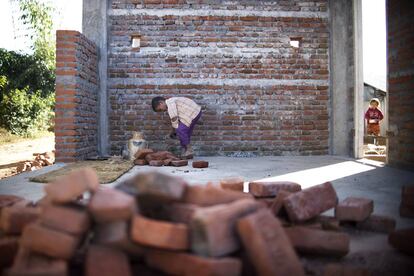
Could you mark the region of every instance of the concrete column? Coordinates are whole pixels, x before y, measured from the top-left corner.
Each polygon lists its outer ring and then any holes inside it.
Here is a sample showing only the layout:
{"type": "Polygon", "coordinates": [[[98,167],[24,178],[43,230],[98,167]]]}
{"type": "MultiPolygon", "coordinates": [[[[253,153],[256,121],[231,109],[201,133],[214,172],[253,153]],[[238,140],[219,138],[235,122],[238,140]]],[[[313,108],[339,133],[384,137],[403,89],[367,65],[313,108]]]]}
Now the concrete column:
{"type": "Polygon", "coordinates": [[[109,151],[108,103],[107,84],[107,68],[108,30],[107,16],[108,12],[109,0],[83,0],[83,24],[82,29],[83,34],[97,45],[99,49],[98,61],[99,73],[98,111],[99,122],[98,131],[98,153],[101,155],[108,155],[109,151]]]}

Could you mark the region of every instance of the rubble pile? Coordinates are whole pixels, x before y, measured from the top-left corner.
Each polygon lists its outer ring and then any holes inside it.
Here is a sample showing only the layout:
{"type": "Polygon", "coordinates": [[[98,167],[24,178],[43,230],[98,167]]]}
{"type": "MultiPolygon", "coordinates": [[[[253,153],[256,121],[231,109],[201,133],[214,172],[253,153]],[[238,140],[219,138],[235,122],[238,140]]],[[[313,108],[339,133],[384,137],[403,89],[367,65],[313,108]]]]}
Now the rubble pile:
{"type": "MultiPolygon", "coordinates": [[[[167,166],[180,167],[188,165],[188,159],[182,159],[178,157],[172,153],[168,151],[155,151],[151,149],[140,149],[135,153],[134,158],[135,156],[134,164],[137,165],[142,166],[146,165],[159,167],[162,166],[167,166]]],[[[193,168],[208,168],[208,161],[193,161],[192,164],[193,168]]]]}
{"type": "MultiPolygon", "coordinates": [[[[350,236],[342,230],[342,223],[366,230],[391,233],[391,244],[404,247],[403,252],[410,252],[410,246],[400,240],[411,233],[394,231],[395,221],[390,218],[372,214],[373,202],[369,199],[350,197],[338,203],[338,198],[332,184],[328,182],[302,190],[299,184],[291,182],[249,182],[249,193],[243,193],[243,178],[222,179],[219,185],[190,185],[183,179],[155,172],[141,173],[111,189],[101,186],[94,171],[87,168],[72,173],[45,186],[46,197],[35,203],[10,195],[0,195],[0,224],[2,232],[0,239],[0,269],[7,275],[166,275],[306,275],[302,256],[328,256],[339,259],[349,253],[350,236]],[[335,216],[320,215],[325,211],[335,207],[335,216]]],[[[366,269],[330,264],[324,268],[323,275],[370,275],[366,269]]]]}

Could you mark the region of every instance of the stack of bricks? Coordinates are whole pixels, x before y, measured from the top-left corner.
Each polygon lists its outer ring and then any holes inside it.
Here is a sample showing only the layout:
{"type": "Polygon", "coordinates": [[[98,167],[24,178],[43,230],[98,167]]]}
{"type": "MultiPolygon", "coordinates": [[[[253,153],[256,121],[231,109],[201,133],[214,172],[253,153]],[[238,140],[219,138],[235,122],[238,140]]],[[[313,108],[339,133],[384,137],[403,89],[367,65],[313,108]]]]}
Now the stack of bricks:
{"type": "MultiPolygon", "coordinates": [[[[141,173],[113,188],[99,186],[97,175],[90,169],[82,169],[57,180],[45,187],[46,196],[36,204],[17,197],[9,196],[0,197],[2,235],[0,239],[0,266],[9,275],[89,275],[206,275],[304,275],[305,271],[299,256],[307,254],[340,258],[349,252],[349,235],[340,231],[338,220],[365,222],[370,218],[373,207],[372,201],[358,198],[345,199],[340,205],[335,191],[329,182],[302,190],[300,184],[289,182],[251,182],[249,193],[243,192],[244,182],[242,178],[223,179],[219,185],[190,185],[183,179],[155,172],[141,173]],[[336,207],[336,217],[322,216],[322,212],[336,207]],[[273,201],[268,205],[262,200],[273,201]]],[[[331,271],[346,271],[345,267],[326,267],[326,275],[333,275],[331,271]]]]}
{"type": "Polygon", "coordinates": [[[98,48],[82,34],[76,31],[57,31],[56,36],[56,87],[55,124],[56,160],[59,162],[70,162],[90,156],[97,155],[98,96],[98,48]]]}

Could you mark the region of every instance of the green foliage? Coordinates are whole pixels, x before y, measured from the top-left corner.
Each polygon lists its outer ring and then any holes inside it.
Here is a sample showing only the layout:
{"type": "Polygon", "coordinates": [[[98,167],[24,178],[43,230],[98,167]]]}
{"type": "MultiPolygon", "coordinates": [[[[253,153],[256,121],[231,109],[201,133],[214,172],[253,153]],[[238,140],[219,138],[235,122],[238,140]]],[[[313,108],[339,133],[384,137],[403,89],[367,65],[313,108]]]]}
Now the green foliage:
{"type": "Polygon", "coordinates": [[[0,124],[10,131],[13,134],[24,136],[30,136],[38,131],[47,130],[50,126],[51,120],[53,117],[52,107],[54,104],[54,96],[50,95],[45,98],[41,97],[39,92],[31,94],[28,93],[28,88],[21,89],[23,90],[17,89],[13,90],[9,95],[4,95],[3,99],[0,103],[0,124]]]}
{"type": "Polygon", "coordinates": [[[54,10],[51,6],[38,0],[19,0],[18,2],[20,10],[22,14],[20,18],[25,25],[34,32],[33,33],[30,38],[32,38],[34,54],[37,59],[44,62],[49,69],[53,69],[55,66],[55,46],[52,32],[53,26],[52,14],[54,10]]]}
{"type": "Polygon", "coordinates": [[[7,94],[15,89],[23,89],[28,86],[28,91],[33,94],[36,91],[41,90],[41,95],[44,97],[54,93],[55,74],[53,70],[48,68],[43,62],[33,55],[22,54],[12,51],[8,51],[4,49],[0,48],[0,76],[4,76],[7,80],[7,84],[0,85],[0,101],[3,94],[7,94]]]}

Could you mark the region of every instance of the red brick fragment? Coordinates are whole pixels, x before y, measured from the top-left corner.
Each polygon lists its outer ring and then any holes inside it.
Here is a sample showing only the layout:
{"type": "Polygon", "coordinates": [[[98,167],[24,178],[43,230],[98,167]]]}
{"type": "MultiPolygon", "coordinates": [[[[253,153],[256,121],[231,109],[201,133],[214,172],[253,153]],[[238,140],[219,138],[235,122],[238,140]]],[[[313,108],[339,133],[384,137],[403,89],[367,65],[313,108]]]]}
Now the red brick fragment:
{"type": "Polygon", "coordinates": [[[134,162],[135,165],[142,166],[146,165],[149,163],[144,159],[136,159],[134,162]]]}
{"type": "Polygon", "coordinates": [[[320,215],[315,218],[315,221],[319,222],[321,225],[323,230],[338,231],[341,229],[339,219],[338,221],[335,217],[324,215],[320,215]]]}
{"type": "Polygon", "coordinates": [[[263,197],[264,198],[255,198],[256,201],[261,203],[267,208],[271,208],[272,204],[273,204],[274,198],[272,197],[267,198],[263,197]]]}
{"type": "Polygon", "coordinates": [[[86,210],[72,206],[54,205],[49,204],[42,207],[42,212],[40,218],[41,224],[53,229],[65,232],[71,234],[76,235],[80,235],[84,233],[89,229],[90,225],[90,219],[89,215],[86,210]]]}
{"type": "Polygon", "coordinates": [[[110,276],[119,275],[128,276],[132,275],[130,266],[127,255],[121,251],[114,249],[101,246],[92,245],[88,249],[86,257],[85,266],[85,276],[110,276]]]}
{"type": "Polygon", "coordinates": [[[223,179],[220,181],[220,185],[222,189],[237,191],[242,192],[244,191],[244,179],[240,177],[236,177],[232,178],[223,179]]]}
{"type": "Polygon", "coordinates": [[[96,173],[93,169],[89,168],[85,168],[73,172],[68,175],[59,178],[52,183],[45,186],[45,191],[49,199],[54,202],[59,203],[67,203],[73,201],[87,191],[96,191],[99,186],[99,182],[98,177],[96,173]]]}
{"type": "Polygon", "coordinates": [[[294,193],[290,195],[284,199],[283,204],[289,216],[289,219],[294,222],[298,222],[305,221],[314,217],[327,210],[332,208],[336,206],[338,199],[335,190],[330,182],[326,182],[326,183],[311,187],[306,189],[299,192],[294,193]]]}
{"type": "Polygon", "coordinates": [[[164,212],[169,221],[178,223],[182,223],[189,224],[191,221],[195,211],[201,207],[198,206],[193,204],[177,203],[173,203],[165,206],[163,206],[164,212]]]}
{"type": "Polygon", "coordinates": [[[187,166],[188,164],[188,160],[173,160],[172,162],[171,160],[171,165],[175,167],[187,166]]]}
{"type": "Polygon", "coordinates": [[[190,254],[156,250],[150,250],[145,259],[148,266],[159,270],[169,275],[186,275],[209,276],[233,276],[240,275],[241,271],[241,261],[235,258],[207,258],[190,254]]]}
{"type": "Polygon", "coordinates": [[[68,265],[66,261],[49,257],[44,255],[38,254],[27,249],[23,247],[20,247],[14,262],[13,266],[7,271],[6,275],[11,276],[40,276],[38,275],[47,276],[68,276],[68,265]]]}
{"type": "Polygon", "coordinates": [[[18,250],[19,241],[19,237],[15,236],[3,236],[5,237],[0,237],[0,270],[1,272],[3,268],[10,266],[13,262],[18,250]]]}
{"type": "Polygon", "coordinates": [[[344,200],[340,202],[335,208],[335,216],[338,220],[343,221],[363,221],[367,219],[373,211],[373,201],[369,199],[352,197],[349,197],[344,200]]]}
{"type": "Polygon", "coordinates": [[[156,167],[162,166],[164,165],[164,161],[162,160],[151,160],[150,162],[149,160],[149,165],[152,166],[158,166],[156,167]]]}
{"type": "Polygon", "coordinates": [[[149,219],[139,215],[133,217],[131,229],[131,236],[132,240],[140,244],[153,247],[174,250],[186,250],[190,247],[189,236],[189,231],[187,225],[179,223],[171,223],[157,220],[149,219]]]}
{"type": "Polygon", "coordinates": [[[207,168],[209,166],[209,162],[200,160],[198,161],[193,161],[192,163],[192,167],[195,168],[207,168]]]}
{"type": "Polygon", "coordinates": [[[155,152],[151,149],[141,149],[137,151],[134,156],[137,159],[135,160],[145,159],[145,157],[149,154],[155,152]]]}
{"type": "Polygon", "coordinates": [[[392,218],[387,216],[372,214],[369,218],[364,221],[358,222],[357,221],[356,227],[357,229],[376,232],[386,233],[390,233],[395,230],[396,225],[396,221],[392,218]]]}
{"type": "Polygon", "coordinates": [[[191,241],[192,251],[199,255],[216,257],[226,255],[235,251],[241,247],[235,230],[237,220],[263,207],[261,204],[252,199],[242,199],[228,204],[222,204],[198,209],[194,214],[190,225],[191,233],[191,241]]]}
{"type": "Polygon", "coordinates": [[[14,206],[2,208],[1,212],[0,225],[2,230],[7,234],[20,234],[27,225],[37,220],[40,214],[40,209],[31,207],[22,207],[14,205],[14,206]]]}
{"type": "Polygon", "coordinates": [[[194,185],[192,186],[188,186],[184,195],[183,202],[197,205],[202,206],[210,206],[218,204],[229,203],[240,199],[253,198],[250,194],[234,191],[226,190],[209,185],[209,186],[194,185]]]}
{"type": "Polygon", "coordinates": [[[414,254],[414,228],[409,228],[407,229],[403,229],[394,231],[389,234],[388,238],[388,242],[396,249],[408,255],[413,256],[414,254]]]}
{"type": "Polygon", "coordinates": [[[88,206],[89,211],[92,215],[95,221],[100,223],[109,222],[120,220],[128,220],[133,214],[137,212],[137,207],[136,203],[135,198],[121,191],[115,190],[117,189],[108,188],[106,189],[99,189],[92,197],[88,206]]]}
{"type": "Polygon", "coordinates": [[[323,274],[323,276],[370,276],[372,275],[370,271],[368,269],[359,267],[354,267],[346,266],[338,264],[329,264],[324,267],[323,274]]]}
{"type": "Polygon", "coordinates": [[[246,250],[251,262],[255,268],[257,275],[304,275],[304,271],[300,262],[295,252],[278,219],[267,209],[262,209],[239,220],[237,224],[237,229],[245,249],[246,250]]]}
{"type": "Polygon", "coordinates": [[[18,196],[12,195],[4,195],[0,194],[0,210],[5,207],[11,206],[17,202],[25,199],[23,198],[18,196]]]}
{"type": "Polygon", "coordinates": [[[280,190],[287,191],[293,193],[297,192],[301,190],[301,185],[298,184],[293,182],[285,181],[277,181],[265,182],[255,181],[249,183],[249,193],[253,194],[256,197],[267,197],[276,196],[280,190]]]}
{"type": "Polygon", "coordinates": [[[283,190],[280,190],[277,194],[277,195],[272,201],[272,203],[270,207],[271,210],[274,215],[276,216],[280,215],[283,211],[287,212],[283,209],[283,203],[285,198],[289,196],[291,193],[291,192],[283,190]]]}
{"type": "Polygon", "coordinates": [[[26,247],[31,250],[48,256],[67,260],[71,258],[74,254],[76,249],[79,242],[79,238],[72,236],[68,234],[47,228],[38,224],[30,224],[24,229],[21,240],[21,245],[26,247]]]}
{"type": "Polygon", "coordinates": [[[169,166],[171,164],[172,160],[173,159],[164,159],[163,162],[164,167],[165,166],[169,166]]]}
{"type": "Polygon", "coordinates": [[[337,232],[325,231],[301,226],[285,227],[285,231],[294,247],[298,252],[308,254],[312,254],[334,256],[342,256],[346,255],[349,251],[350,238],[348,234],[337,232]]]}

